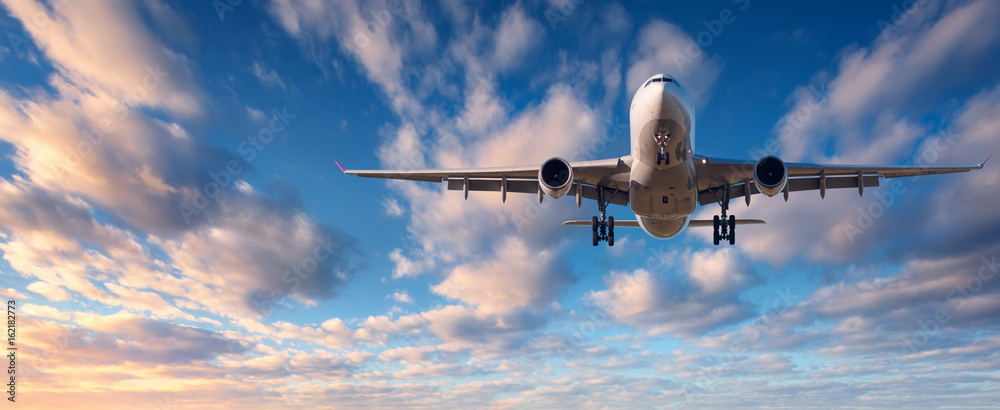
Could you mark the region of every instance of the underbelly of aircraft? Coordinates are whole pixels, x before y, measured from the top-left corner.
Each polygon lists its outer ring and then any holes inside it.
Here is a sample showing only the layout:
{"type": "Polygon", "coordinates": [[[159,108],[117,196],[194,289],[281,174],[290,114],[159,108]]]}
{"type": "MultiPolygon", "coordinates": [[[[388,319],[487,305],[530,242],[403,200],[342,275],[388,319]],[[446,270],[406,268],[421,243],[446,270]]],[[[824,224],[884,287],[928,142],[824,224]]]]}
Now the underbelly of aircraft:
{"type": "Polygon", "coordinates": [[[681,233],[687,225],[691,216],[686,216],[669,219],[662,219],[650,217],[645,217],[639,216],[637,219],[641,228],[650,235],[654,237],[664,239],[673,237],[681,233]]]}
{"type": "Polygon", "coordinates": [[[653,167],[638,161],[633,165],[629,191],[629,205],[640,221],[648,222],[648,233],[658,237],[667,237],[675,235],[686,226],[687,217],[694,212],[697,205],[697,190],[693,164],[690,160],[666,169],[653,167]]]}

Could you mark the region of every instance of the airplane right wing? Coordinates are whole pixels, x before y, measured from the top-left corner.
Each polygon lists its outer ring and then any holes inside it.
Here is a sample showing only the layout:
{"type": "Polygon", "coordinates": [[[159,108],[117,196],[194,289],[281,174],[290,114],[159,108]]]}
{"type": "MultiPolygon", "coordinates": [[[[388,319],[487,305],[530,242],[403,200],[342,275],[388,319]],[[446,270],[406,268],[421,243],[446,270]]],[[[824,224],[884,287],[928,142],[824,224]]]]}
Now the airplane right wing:
{"type": "MultiPolygon", "coordinates": [[[[981,169],[990,158],[983,162],[975,166],[941,166],[937,167],[915,166],[870,166],[848,165],[829,165],[805,163],[783,163],[787,171],[787,182],[783,191],[784,197],[787,201],[789,191],[819,190],[823,198],[827,189],[850,188],[857,188],[862,196],[864,187],[879,187],[879,178],[892,178],[964,172],[981,169]]],[[[699,204],[704,205],[723,201],[727,190],[729,200],[743,196],[749,206],[751,195],[761,193],[754,175],[754,169],[758,161],[724,159],[695,156],[695,165],[698,178],[699,204]]]]}

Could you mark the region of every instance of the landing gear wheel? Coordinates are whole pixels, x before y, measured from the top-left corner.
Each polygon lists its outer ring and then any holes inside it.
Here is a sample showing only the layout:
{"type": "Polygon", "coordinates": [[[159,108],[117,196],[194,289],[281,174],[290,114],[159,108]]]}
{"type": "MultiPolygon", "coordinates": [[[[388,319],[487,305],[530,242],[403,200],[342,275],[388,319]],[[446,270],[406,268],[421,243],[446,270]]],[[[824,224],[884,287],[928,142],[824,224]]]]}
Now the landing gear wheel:
{"type": "Polygon", "coordinates": [[[731,215],[730,214],[728,223],[729,225],[729,241],[731,245],[735,245],[735,229],[736,223],[735,216],[731,215]]]}
{"type": "Polygon", "coordinates": [[[716,195],[717,189],[715,188],[711,189],[710,192],[719,204],[721,209],[721,215],[713,216],[713,243],[718,246],[721,241],[728,240],[731,245],[735,245],[735,227],[736,223],[735,216],[727,215],[730,198],[730,188],[727,184],[721,187],[721,198],[716,195]]]}
{"type": "Polygon", "coordinates": [[[608,217],[608,238],[607,238],[609,247],[610,246],[614,246],[614,218],[612,217],[608,217]]]}
{"type": "Polygon", "coordinates": [[[597,187],[597,197],[599,216],[592,217],[592,242],[595,247],[602,241],[607,241],[609,246],[614,246],[614,217],[606,217],[606,210],[607,206],[611,201],[605,196],[609,194],[612,198],[619,193],[618,189],[613,189],[605,187],[597,187]]]}
{"type": "Polygon", "coordinates": [[[720,230],[720,219],[718,215],[713,217],[713,241],[714,245],[718,245],[721,239],[720,230]]]}

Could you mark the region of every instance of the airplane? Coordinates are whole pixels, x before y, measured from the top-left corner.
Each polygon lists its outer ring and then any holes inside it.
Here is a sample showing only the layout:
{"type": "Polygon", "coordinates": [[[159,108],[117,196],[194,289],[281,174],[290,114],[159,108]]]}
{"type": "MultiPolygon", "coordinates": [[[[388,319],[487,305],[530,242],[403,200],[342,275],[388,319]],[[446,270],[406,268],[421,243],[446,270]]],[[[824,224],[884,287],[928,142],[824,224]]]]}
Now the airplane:
{"type": "Polygon", "coordinates": [[[438,182],[447,182],[447,190],[462,190],[467,200],[470,191],[499,191],[504,203],[508,192],[537,193],[540,204],[546,195],[556,199],[566,195],[575,196],[579,208],[583,198],[597,200],[599,215],[588,221],[566,221],[562,225],[591,226],[593,246],[604,240],[613,247],[615,227],[639,227],[652,237],[664,239],[677,236],[688,227],[714,227],[713,241],[716,246],[723,240],[734,246],[736,225],[766,223],[760,220],[739,219],[727,214],[730,200],[743,196],[748,206],[752,195],[761,194],[771,197],[781,193],[787,203],[790,191],[818,190],[823,199],[827,189],[854,188],[863,196],[864,188],[879,186],[879,179],[963,172],[982,169],[989,159],[975,166],[955,167],[826,165],[805,163],[786,163],[776,156],[766,156],[757,161],[713,158],[695,154],[695,109],[689,91],[671,75],[657,74],[646,80],[634,94],[629,111],[631,153],[617,158],[572,163],[560,157],[553,157],[538,165],[484,168],[409,170],[348,170],[335,161],[343,173],[363,177],[438,182]],[[636,220],[618,221],[605,215],[608,204],[628,206],[636,216],[636,220]],[[698,205],[717,203],[722,210],[710,220],[690,220],[698,205]]]}

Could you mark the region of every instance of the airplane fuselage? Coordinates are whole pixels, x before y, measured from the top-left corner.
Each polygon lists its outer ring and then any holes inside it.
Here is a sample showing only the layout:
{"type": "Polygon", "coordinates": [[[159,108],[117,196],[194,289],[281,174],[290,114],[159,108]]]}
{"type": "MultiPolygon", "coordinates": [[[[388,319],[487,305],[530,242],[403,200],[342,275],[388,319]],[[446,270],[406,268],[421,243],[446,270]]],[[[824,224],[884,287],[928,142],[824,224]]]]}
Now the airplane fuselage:
{"type": "Polygon", "coordinates": [[[670,76],[658,75],[647,80],[634,96],[630,108],[630,129],[631,155],[634,159],[630,174],[629,193],[629,203],[641,227],[650,235],[660,238],[668,238],[678,235],[687,225],[697,205],[698,186],[693,159],[695,136],[695,111],[691,97],[687,90],[670,76]]]}

